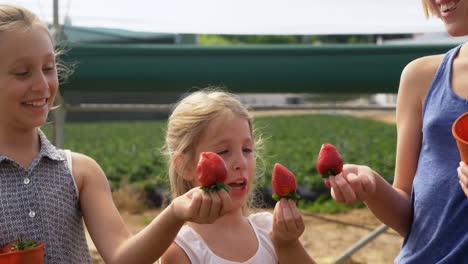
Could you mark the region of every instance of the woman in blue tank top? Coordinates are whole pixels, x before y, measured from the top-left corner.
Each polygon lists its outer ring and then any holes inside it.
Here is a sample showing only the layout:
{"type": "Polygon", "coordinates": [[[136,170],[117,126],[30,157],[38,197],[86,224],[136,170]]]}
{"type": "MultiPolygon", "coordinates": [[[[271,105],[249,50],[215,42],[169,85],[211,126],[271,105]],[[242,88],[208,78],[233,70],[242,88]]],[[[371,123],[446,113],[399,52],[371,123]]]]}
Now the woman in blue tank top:
{"type": "MultiPolygon", "coordinates": [[[[442,55],[428,56],[414,60],[406,66],[401,75],[396,114],[398,139],[397,143],[396,164],[393,186],[388,183],[379,175],[367,166],[345,165],[342,174],[330,177],[331,193],[335,200],[350,204],[361,201],[383,222],[405,237],[400,253],[394,263],[468,263],[468,166],[460,160],[459,152],[451,132],[451,127],[454,120],[468,110],[468,45],[461,45],[442,55]]],[[[453,36],[468,35],[468,0],[423,0],[425,15],[434,15],[442,19],[449,34],[453,36]]]]}

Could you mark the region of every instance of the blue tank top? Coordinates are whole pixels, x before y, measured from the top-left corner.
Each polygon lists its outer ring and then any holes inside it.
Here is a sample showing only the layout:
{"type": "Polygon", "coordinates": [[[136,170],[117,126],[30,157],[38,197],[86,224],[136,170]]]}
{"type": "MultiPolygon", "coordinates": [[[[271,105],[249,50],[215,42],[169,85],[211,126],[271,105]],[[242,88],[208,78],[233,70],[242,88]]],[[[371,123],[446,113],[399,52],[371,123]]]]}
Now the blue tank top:
{"type": "Polygon", "coordinates": [[[445,55],[426,96],[423,110],[422,137],[422,142],[416,174],[413,183],[411,198],[413,220],[409,232],[404,240],[400,255],[396,258],[395,263],[468,263],[468,200],[461,188],[457,174],[457,169],[460,159],[459,152],[451,132],[452,123],[457,117],[468,110],[468,100],[456,95],[451,88],[451,77],[453,60],[462,45],[451,50],[445,55]]]}

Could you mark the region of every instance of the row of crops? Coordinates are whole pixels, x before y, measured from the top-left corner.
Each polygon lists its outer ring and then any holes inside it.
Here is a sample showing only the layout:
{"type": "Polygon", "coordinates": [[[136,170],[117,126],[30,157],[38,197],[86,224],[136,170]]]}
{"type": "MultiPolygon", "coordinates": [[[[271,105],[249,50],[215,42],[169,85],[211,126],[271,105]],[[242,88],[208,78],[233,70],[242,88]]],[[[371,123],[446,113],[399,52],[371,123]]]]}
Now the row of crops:
{"type": "MultiPolygon", "coordinates": [[[[311,115],[289,116],[259,117],[255,119],[255,126],[264,139],[264,150],[260,153],[262,158],[258,165],[258,178],[257,182],[260,187],[270,186],[271,171],[275,162],[283,164],[296,174],[299,185],[307,187],[319,193],[328,193],[315,167],[315,162],[322,143],[332,143],[339,149],[346,163],[366,164],[378,171],[391,183],[394,170],[396,139],[396,131],[395,126],[380,122],[343,115],[321,114],[309,114],[311,115]]],[[[113,188],[118,188],[121,182],[146,185],[152,187],[168,188],[168,183],[165,164],[165,159],[161,153],[161,148],[163,144],[166,120],[156,121],[77,123],[67,123],[65,127],[65,148],[89,155],[99,163],[105,172],[113,188]]],[[[50,135],[50,127],[45,126],[44,131],[50,135]]]]}

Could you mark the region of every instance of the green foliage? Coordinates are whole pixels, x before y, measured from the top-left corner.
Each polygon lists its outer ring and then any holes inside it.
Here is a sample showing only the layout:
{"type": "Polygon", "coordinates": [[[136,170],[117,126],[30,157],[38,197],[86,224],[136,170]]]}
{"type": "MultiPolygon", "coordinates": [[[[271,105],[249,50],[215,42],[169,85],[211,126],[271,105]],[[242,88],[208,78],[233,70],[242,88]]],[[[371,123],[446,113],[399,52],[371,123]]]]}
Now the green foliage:
{"type": "Polygon", "coordinates": [[[364,206],[364,203],[359,203],[353,206],[348,205],[336,202],[335,200],[329,199],[329,196],[322,195],[320,198],[313,202],[309,202],[301,200],[298,204],[298,207],[309,212],[322,213],[326,213],[330,214],[350,211],[355,208],[360,208],[364,206]]]}
{"type": "MultiPolygon", "coordinates": [[[[357,44],[376,43],[377,39],[377,35],[217,35],[206,34],[202,35],[197,35],[199,45],[227,45],[250,44],[325,44],[357,44]]],[[[407,38],[411,35],[399,34],[394,35],[387,35],[381,36],[382,39],[407,38]]]]}
{"type": "Polygon", "coordinates": [[[198,35],[198,43],[201,45],[222,45],[245,44],[294,44],[301,43],[301,36],[283,35],[198,35]]]}
{"type": "Polygon", "coordinates": [[[25,250],[31,248],[33,248],[39,245],[39,242],[38,242],[34,240],[25,240],[21,237],[19,237],[17,241],[13,244],[11,245],[11,249],[14,250],[25,250]]]}
{"type": "Polygon", "coordinates": [[[315,191],[326,191],[320,173],[316,170],[315,165],[320,148],[323,143],[330,143],[336,146],[342,155],[344,163],[364,164],[369,166],[386,178],[389,182],[393,181],[396,145],[396,130],[395,126],[380,122],[340,115],[328,115],[319,114],[315,115],[291,116],[281,116],[258,118],[255,123],[261,130],[266,138],[265,147],[266,151],[263,156],[265,167],[265,182],[269,183],[271,179],[271,174],[274,163],[280,163],[295,173],[299,186],[312,186],[315,191]]]}
{"type": "MultiPolygon", "coordinates": [[[[391,183],[393,179],[396,147],[396,126],[375,121],[343,115],[323,114],[309,114],[311,115],[260,117],[255,119],[255,125],[265,140],[265,151],[259,154],[264,162],[258,163],[259,171],[264,171],[264,175],[259,175],[258,186],[270,186],[272,169],[275,163],[281,163],[295,174],[299,186],[311,186],[314,191],[320,194],[326,194],[330,191],[323,185],[323,180],[315,167],[316,159],[322,143],[330,143],[336,146],[342,155],[345,163],[365,164],[377,171],[391,183]]],[[[138,183],[146,186],[168,188],[168,180],[165,163],[165,158],[160,151],[163,145],[166,121],[140,121],[133,122],[67,123],[65,127],[65,148],[88,155],[96,160],[100,164],[114,188],[117,188],[124,178],[130,184],[138,183]]],[[[50,127],[44,127],[45,132],[50,136],[50,127]]],[[[328,202],[323,202],[324,206],[338,207],[336,205],[328,205],[328,202]]]]}
{"type": "MultiPolygon", "coordinates": [[[[139,121],[136,122],[67,123],[65,127],[65,148],[88,155],[98,162],[106,174],[111,183],[113,188],[117,188],[124,178],[130,184],[150,179],[156,181],[157,185],[164,186],[168,186],[168,181],[166,174],[164,158],[161,152],[161,148],[164,142],[164,137],[166,121],[139,121]]],[[[46,134],[51,135],[50,126],[43,128],[46,134]]]]}

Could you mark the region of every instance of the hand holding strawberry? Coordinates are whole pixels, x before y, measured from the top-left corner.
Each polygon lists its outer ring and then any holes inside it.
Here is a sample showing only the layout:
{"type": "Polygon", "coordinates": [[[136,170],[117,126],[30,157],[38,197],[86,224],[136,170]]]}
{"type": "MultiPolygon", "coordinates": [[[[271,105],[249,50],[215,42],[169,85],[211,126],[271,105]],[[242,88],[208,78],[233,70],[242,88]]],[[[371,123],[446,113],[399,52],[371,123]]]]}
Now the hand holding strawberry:
{"type": "Polygon", "coordinates": [[[302,235],[305,229],[305,225],[302,216],[299,211],[296,205],[295,201],[291,200],[281,199],[275,206],[273,214],[273,222],[272,229],[270,233],[270,236],[275,247],[288,247],[298,241],[300,236],[302,235]]]}
{"type": "Polygon", "coordinates": [[[175,198],[169,206],[175,217],[175,218],[184,222],[188,221],[200,224],[212,223],[218,219],[221,216],[232,210],[232,201],[228,192],[223,189],[211,192],[205,191],[196,186],[182,195],[175,198]]]}
{"type": "Polygon", "coordinates": [[[377,185],[378,178],[384,181],[380,175],[367,166],[350,164],[344,164],[342,174],[330,178],[331,191],[331,195],[334,200],[351,205],[357,202],[364,202],[375,194],[377,185]]]}
{"type": "Polygon", "coordinates": [[[281,164],[277,163],[273,167],[272,181],[272,186],[275,193],[271,197],[277,201],[283,198],[297,200],[301,198],[296,192],[297,187],[296,180],[294,174],[281,164]]]}
{"type": "Polygon", "coordinates": [[[343,161],[341,155],[336,148],[336,147],[331,144],[323,144],[319,152],[316,164],[316,168],[323,178],[326,178],[330,176],[335,176],[342,172],[343,166],[343,161]]]}
{"type": "Polygon", "coordinates": [[[203,190],[210,192],[221,189],[229,190],[229,186],[225,185],[224,182],[227,176],[227,168],[224,161],[220,156],[215,153],[211,152],[202,152],[197,166],[196,171],[198,178],[203,190]]]}

